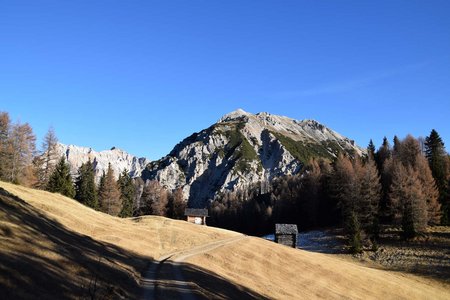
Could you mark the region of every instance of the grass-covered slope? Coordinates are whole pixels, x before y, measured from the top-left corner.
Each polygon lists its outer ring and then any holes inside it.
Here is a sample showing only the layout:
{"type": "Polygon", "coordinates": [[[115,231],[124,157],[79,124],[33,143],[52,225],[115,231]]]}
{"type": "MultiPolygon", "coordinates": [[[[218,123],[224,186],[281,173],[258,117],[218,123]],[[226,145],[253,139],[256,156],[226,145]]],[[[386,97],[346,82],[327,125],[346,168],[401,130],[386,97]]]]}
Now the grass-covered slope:
{"type": "MultiPolygon", "coordinates": [[[[240,235],[233,232],[156,217],[121,219],[97,212],[63,196],[0,182],[0,299],[78,299],[91,298],[94,291],[98,299],[104,297],[134,299],[141,295],[139,281],[152,260],[176,251],[186,250],[220,240],[240,235]]],[[[193,280],[195,286],[226,299],[233,298],[241,299],[241,295],[254,295],[258,298],[293,299],[333,298],[372,299],[450,299],[450,288],[447,284],[401,273],[372,269],[328,255],[293,249],[257,238],[248,237],[212,250],[200,252],[184,261],[180,267],[187,280],[193,280]]]]}
{"type": "Polygon", "coordinates": [[[251,288],[254,293],[272,299],[395,299],[450,299],[450,288],[448,284],[403,273],[386,271],[367,267],[329,255],[304,251],[283,246],[258,238],[250,237],[238,243],[229,244],[202,255],[193,256],[187,260],[188,263],[199,266],[210,266],[210,271],[232,283],[251,288]]]}
{"type": "Polygon", "coordinates": [[[89,298],[93,292],[94,282],[98,281],[96,294],[97,298],[106,295],[116,297],[135,298],[139,296],[139,279],[152,259],[171,252],[186,249],[217,239],[229,237],[237,234],[223,230],[196,226],[183,221],[177,221],[159,217],[148,217],[124,219],[113,217],[90,209],[73,200],[60,195],[0,182],[0,299],[26,299],[41,298],[45,299],[82,298],[89,298]]]}

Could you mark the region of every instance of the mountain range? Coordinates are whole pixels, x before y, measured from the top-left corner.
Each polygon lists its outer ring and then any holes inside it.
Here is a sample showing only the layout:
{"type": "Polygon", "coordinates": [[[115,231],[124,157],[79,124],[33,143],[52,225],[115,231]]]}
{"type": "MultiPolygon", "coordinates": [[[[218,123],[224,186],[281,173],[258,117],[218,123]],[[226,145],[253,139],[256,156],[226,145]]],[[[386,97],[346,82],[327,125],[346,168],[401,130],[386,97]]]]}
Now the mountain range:
{"type": "Polygon", "coordinates": [[[58,143],[56,147],[56,154],[58,158],[64,155],[70,166],[71,173],[74,179],[77,175],[79,167],[90,159],[93,162],[96,182],[98,183],[103,173],[107,171],[109,163],[110,163],[116,177],[126,169],[133,178],[141,176],[142,172],[151,161],[145,158],[139,158],[113,146],[111,149],[98,152],[91,148],[72,145],[67,145],[58,143]]]}
{"type": "Polygon", "coordinates": [[[159,160],[151,161],[145,158],[139,158],[114,147],[110,150],[97,152],[90,148],[59,144],[58,149],[60,155],[65,154],[74,175],[81,164],[89,159],[93,160],[97,181],[110,162],[117,176],[126,168],[132,177],[142,177],[143,181],[156,180],[170,190],[182,188],[184,197],[191,207],[203,207],[221,193],[246,187],[261,182],[269,181],[280,176],[297,174],[311,158],[318,157],[332,160],[340,151],[352,155],[362,155],[367,152],[350,140],[315,120],[297,120],[264,112],[255,114],[239,109],[224,116],[208,128],[193,134],[177,144],[169,154],[159,160]]]}
{"type": "Polygon", "coordinates": [[[343,136],[314,120],[305,120],[299,121],[287,117],[274,115],[267,113],[252,114],[239,109],[221,117],[219,121],[208,128],[193,134],[176,145],[169,155],[159,160],[151,162],[142,173],[142,179],[147,180],[157,180],[169,189],[182,188],[186,199],[189,199],[189,205],[193,207],[203,207],[217,195],[228,190],[233,190],[246,187],[259,182],[269,181],[279,176],[297,174],[312,157],[319,157],[333,159],[340,152],[362,155],[366,151],[355,145],[354,141],[343,136]]]}

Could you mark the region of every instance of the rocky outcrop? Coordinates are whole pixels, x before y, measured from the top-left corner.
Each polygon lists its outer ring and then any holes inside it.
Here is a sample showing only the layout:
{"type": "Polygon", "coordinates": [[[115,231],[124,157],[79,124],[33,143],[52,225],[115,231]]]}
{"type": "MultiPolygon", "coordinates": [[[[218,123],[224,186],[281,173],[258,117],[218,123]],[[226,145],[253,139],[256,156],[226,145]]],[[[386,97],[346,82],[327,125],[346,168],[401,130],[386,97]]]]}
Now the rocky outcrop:
{"type": "Polygon", "coordinates": [[[232,190],[245,187],[258,182],[267,181],[279,176],[295,174],[301,171],[303,165],[312,157],[320,157],[332,159],[340,152],[362,155],[366,152],[350,140],[314,120],[306,120],[300,121],[267,113],[251,114],[240,109],[222,117],[217,123],[206,129],[187,138],[173,148],[171,153],[162,159],[150,163],[142,173],[142,179],[147,180],[157,180],[163,185],[170,189],[182,188],[186,199],[192,207],[203,207],[218,194],[227,190],[232,190]]]}
{"type": "Polygon", "coordinates": [[[71,172],[74,178],[77,174],[79,167],[90,159],[94,163],[96,181],[98,182],[102,174],[107,171],[110,162],[114,172],[117,179],[121,172],[126,169],[128,170],[131,177],[139,177],[146,166],[150,161],[145,158],[139,158],[128,153],[120,149],[114,147],[111,149],[98,152],[94,151],[92,148],[61,144],[59,143],[56,148],[56,150],[58,157],[65,156],[70,166],[71,172]]]}

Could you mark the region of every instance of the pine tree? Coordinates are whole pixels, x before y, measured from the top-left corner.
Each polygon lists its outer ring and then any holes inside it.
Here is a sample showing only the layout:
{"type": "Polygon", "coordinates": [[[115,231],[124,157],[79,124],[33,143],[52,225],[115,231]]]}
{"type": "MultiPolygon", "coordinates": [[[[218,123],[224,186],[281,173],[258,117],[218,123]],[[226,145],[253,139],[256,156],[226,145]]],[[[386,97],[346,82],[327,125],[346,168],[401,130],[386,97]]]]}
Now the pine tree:
{"type": "Polygon", "coordinates": [[[348,232],[349,238],[349,240],[350,252],[355,254],[357,253],[361,253],[362,251],[362,243],[361,230],[358,218],[356,213],[352,211],[346,223],[346,227],[348,232]]]}
{"type": "Polygon", "coordinates": [[[383,168],[384,162],[391,157],[391,149],[388,141],[386,137],[383,138],[383,142],[382,144],[378,150],[375,155],[375,161],[379,172],[381,175],[383,168]]]}
{"type": "Polygon", "coordinates": [[[393,139],[393,155],[395,155],[400,152],[400,148],[401,144],[399,138],[395,135],[393,139]]]}
{"type": "Polygon", "coordinates": [[[135,188],[132,180],[129,175],[128,170],[125,169],[120,175],[117,183],[120,189],[121,196],[120,197],[122,203],[122,207],[119,216],[122,217],[129,217],[133,216],[133,203],[135,195],[135,188]]]}
{"type": "Polygon", "coordinates": [[[66,196],[72,198],[75,196],[75,191],[71,175],[70,174],[70,166],[66,163],[65,156],[62,156],[55,168],[49,179],[48,185],[47,186],[47,190],[51,192],[58,193],[66,196]]]}
{"type": "Polygon", "coordinates": [[[98,209],[98,204],[97,193],[95,184],[95,180],[94,167],[92,163],[89,158],[88,162],[81,165],[78,171],[78,177],[75,184],[76,188],[76,192],[75,199],[87,206],[92,207],[90,208],[98,209]]]}
{"type": "Polygon", "coordinates": [[[376,149],[372,139],[371,138],[367,148],[368,154],[370,158],[371,156],[372,160],[375,156],[375,153],[376,149]]]}
{"type": "MultiPolygon", "coordinates": [[[[447,155],[445,149],[444,144],[442,140],[437,131],[433,129],[430,134],[425,140],[425,154],[428,160],[429,165],[434,179],[439,192],[439,200],[442,205],[443,203],[443,210],[446,212],[450,211],[445,207],[447,197],[448,183],[447,177],[449,176],[447,155]]],[[[450,215],[446,214],[448,215],[443,215],[443,221],[450,220],[450,215]]]]}
{"type": "Polygon", "coordinates": [[[98,195],[100,210],[113,216],[117,216],[121,210],[121,206],[120,199],[121,194],[119,188],[115,179],[114,172],[112,168],[110,163],[109,163],[107,171],[101,178],[99,188],[98,195]]]}

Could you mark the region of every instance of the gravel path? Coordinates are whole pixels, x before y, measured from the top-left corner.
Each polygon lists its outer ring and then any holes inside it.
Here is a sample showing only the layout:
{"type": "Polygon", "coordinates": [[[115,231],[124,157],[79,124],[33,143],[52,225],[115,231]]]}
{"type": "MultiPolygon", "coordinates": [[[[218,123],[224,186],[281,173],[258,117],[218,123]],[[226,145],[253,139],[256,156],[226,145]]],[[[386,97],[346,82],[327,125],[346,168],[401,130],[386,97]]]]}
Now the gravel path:
{"type": "Polygon", "coordinates": [[[186,279],[183,273],[184,261],[193,256],[203,254],[223,246],[240,241],[247,237],[243,235],[227,239],[216,241],[186,250],[172,253],[165,255],[158,260],[153,262],[144,276],[142,283],[143,288],[142,299],[180,299],[184,300],[205,299],[209,299],[211,295],[196,283],[186,279]]]}

